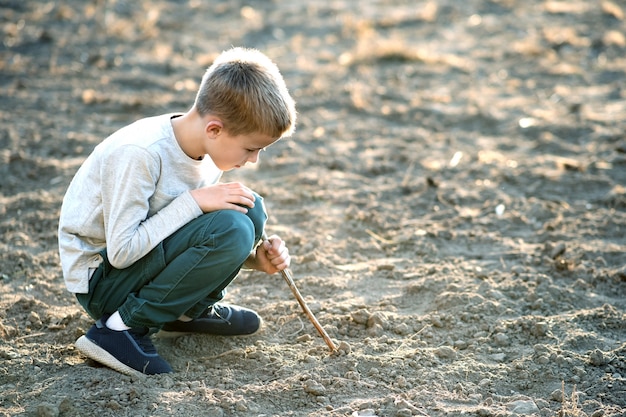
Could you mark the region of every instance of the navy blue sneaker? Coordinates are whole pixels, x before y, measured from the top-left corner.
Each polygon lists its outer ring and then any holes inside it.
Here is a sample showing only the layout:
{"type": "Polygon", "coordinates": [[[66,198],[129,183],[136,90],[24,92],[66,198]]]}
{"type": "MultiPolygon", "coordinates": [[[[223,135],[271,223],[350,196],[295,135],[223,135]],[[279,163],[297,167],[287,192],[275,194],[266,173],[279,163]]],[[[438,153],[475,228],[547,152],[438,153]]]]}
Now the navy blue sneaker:
{"type": "Polygon", "coordinates": [[[262,320],[260,316],[253,310],[234,305],[229,305],[215,304],[207,309],[202,315],[188,322],[184,322],[179,320],[165,324],[161,330],[161,336],[166,337],[179,334],[198,333],[227,336],[250,335],[255,333],[261,328],[262,320]]]}
{"type": "Polygon", "coordinates": [[[120,331],[111,330],[105,325],[107,317],[103,317],[94,324],[86,334],[78,339],[75,345],[84,355],[113,369],[124,374],[137,376],[145,374],[152,375],[172,372],[171,366],[159,356],[148,334],[148,328],[120,331]]]}

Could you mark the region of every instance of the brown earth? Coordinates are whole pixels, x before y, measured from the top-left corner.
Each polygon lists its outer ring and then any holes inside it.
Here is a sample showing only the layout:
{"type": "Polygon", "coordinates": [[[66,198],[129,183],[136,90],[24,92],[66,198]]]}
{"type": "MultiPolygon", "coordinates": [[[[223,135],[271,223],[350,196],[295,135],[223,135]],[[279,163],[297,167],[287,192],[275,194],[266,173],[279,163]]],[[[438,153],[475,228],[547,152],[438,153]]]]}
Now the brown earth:
{"type": "Polygon", "coordinates": [[[465,0],[308,1],[42,1],[2,0],[0,6],[3,43],[0,56],[0,416],[398,416],[617,416],[626,414],[626,46],[625,23],[626,1],[465,0]],[[64,191],[77,168],[99,141],[120,127],[142,117],[189,108],[202,72],[215,55],[233,45],[259,48],[278,63],[299,106],[297,135],[270,147],[257,167],[226,174],[225,180],[240,180],[265,195],[270,216],[269,229],[289,242],[297,284],[312,310],[342,351],[332,356],[279,275],[241,273],[227,300],[257,309],[265,317],[265,330],[249,339],[194,336],[155,341],[160,353],[174,365],[175,374],[134,379],[87,361],[72,345],[92,324],[63,285],[56,243],[57,218],[64,191]]]}

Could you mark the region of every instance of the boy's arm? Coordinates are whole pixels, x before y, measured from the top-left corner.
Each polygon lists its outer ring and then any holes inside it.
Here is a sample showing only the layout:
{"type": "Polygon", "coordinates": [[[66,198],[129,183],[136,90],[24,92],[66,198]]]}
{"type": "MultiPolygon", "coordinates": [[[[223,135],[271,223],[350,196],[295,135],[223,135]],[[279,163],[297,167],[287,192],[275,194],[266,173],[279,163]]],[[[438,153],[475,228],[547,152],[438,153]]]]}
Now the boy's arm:
{"type": "Polygon", "coordinates": [[[166,206],[152,216],[148,217],[150,199],[154,194],[160,174],[160,163],[145,149],[134,146],[125,146],[113,151],[103,162],[101,170],[102,198],[108,260],[115,268],[124,268],[131,265],[149,252],[168,236],[196,217],[200,216],[202,212],[188,191],[175,198],[166,206]]]}

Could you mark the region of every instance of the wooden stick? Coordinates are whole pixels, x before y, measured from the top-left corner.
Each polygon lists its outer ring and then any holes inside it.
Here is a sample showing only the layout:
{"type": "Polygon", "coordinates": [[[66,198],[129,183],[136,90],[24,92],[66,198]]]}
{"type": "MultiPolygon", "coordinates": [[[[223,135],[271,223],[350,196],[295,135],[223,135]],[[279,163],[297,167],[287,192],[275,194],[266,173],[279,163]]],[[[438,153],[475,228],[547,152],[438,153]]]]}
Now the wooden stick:
{"type": "MultiPolygon", "coordinates": [[[[338,349],[337,348],[326,332],[316,318],[307,305],[295,284],[292,273],[288,267],[280,272],[300,305],[302,309],[322,337],[325,341],[332,353],[338,349]]],[[[263,232],[262,239],[265,241],[269,240],[265,232],[263,232]]]]}

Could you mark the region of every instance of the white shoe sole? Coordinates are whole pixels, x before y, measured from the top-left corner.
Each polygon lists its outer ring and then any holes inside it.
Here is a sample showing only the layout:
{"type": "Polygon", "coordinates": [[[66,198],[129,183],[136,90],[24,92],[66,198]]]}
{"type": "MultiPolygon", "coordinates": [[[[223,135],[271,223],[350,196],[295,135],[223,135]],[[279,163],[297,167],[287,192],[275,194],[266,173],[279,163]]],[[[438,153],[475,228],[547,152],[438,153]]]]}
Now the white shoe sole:
{"type": "Polygon", "coordinates": [[[143,378],[146,376],[138,371],[124,364],[118,360],[108,352],[97,345],[85,336],[82,336],[76,341],[75,345],[78,349],[81,352],[86,356],[117,371],[126,375],[143,378]]]}

